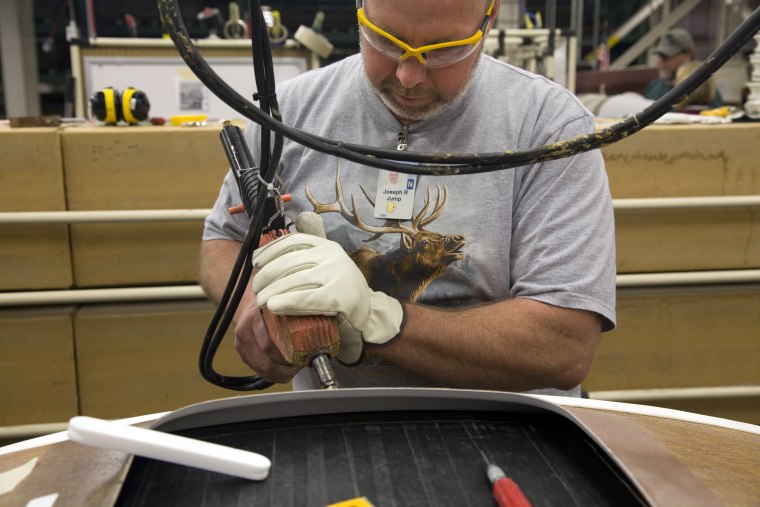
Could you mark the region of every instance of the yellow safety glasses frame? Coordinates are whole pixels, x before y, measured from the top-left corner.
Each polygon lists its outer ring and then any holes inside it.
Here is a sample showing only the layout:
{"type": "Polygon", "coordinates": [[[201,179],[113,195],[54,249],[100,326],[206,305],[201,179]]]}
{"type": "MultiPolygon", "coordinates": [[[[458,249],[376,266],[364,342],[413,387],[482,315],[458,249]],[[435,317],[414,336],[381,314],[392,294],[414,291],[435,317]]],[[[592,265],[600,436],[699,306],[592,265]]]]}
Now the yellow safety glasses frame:
{"type": "Polygon", "coordinates": [[[480,26],[473,35],[465,39],[444,42],[413,48],[401,40],[375,25],[367,18],[363,8],[363,0],[357,0],[357,16],[361,32],[369,44],[378,51],[389,58],[399,61],[403,61],[410,57],[414,57],[422,64],[432,68],[436,68],[448,66],[458,63],[472,54],[478,47],[490,23],[495,0],[491,0],[485,16],[480,26]]]}

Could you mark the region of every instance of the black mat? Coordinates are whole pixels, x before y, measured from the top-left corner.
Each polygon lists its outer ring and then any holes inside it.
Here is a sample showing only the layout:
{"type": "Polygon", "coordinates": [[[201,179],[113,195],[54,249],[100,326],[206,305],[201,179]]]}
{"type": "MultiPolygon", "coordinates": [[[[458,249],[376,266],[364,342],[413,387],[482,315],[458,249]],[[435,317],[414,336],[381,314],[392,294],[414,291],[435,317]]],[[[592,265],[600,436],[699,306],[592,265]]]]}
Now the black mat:
{"type": "Polygon", "coordinates": [[[406,411],[340,414],[285,418],[223,425],[178,432],[182,435],[261,453],[272,460],[272,468],[266,481],[256,482],[142,458],[135,459],[116,505],[123,506],[239,506],[316,507],[364,496],[376,507],[469,506],[496,506],[492,498],[483,455],[499,466],[518,483],[533,506],[611,506],[646,505],[636,488],[600,448],[570,421],[552,414],[535,414],[440,411],[406,411]]]}

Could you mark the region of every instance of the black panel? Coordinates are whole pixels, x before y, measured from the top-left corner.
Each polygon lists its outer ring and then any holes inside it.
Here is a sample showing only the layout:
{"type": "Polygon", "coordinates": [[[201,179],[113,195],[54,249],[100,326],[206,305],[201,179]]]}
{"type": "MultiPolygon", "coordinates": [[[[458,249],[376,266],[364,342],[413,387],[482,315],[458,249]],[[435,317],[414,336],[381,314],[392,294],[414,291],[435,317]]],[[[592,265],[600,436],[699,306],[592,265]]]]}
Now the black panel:
{"type": "Polygon", "coordinates": [[[256,482],[142,458],[136,458],[125,482],[117,506],[191,505],[208,506],[247,505],[289,507],[321,506],[362,496],[377,506],[495,506],[486,474],[485,458],[498,465],[519,484],[534,506],[613,506],[647,505],[637,491],[604,452],[569,420],[550,414],[523,414],[482,412],[420,411],[358,413],[286,418],[216,426],[184,431],[179,434],[260,453],[272,459],[272,469],[267,480],[256,482]]]}

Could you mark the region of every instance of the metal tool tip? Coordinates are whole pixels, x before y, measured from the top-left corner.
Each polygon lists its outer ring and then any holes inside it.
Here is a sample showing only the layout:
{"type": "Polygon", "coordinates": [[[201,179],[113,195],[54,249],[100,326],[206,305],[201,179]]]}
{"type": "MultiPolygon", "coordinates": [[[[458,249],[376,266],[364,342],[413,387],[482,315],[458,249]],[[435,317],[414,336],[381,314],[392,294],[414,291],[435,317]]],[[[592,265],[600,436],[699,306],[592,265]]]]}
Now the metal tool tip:
{"type": "Polygon", "coordinates": [[[489,464],[487,468],[487,474],[489,479],[491,483],[495,483],[498,480],[505,477],[505,474],[501,468],[493,464],[489,464]]]}

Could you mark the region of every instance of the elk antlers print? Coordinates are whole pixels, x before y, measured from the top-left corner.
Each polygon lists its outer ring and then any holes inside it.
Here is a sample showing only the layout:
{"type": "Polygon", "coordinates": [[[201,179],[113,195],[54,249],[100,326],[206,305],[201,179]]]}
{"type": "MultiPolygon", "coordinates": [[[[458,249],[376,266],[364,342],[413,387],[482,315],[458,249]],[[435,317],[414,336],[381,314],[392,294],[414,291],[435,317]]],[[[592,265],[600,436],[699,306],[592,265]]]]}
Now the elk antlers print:
{"type": "MultiPolygon", "coordinates": [[[[427,214],[430,209],[431,191],[428,186],[426,200],[421,210],[413,216],[409,225],[402,224],[402,220],[386,220],[383,226],[375,226],[367,224],[362,220],[357,210],[355,198],[351,195],[351,207],[347,207],[340,180],[340,167],[336,171],[335,202],[328,204],[320,203],[311,192],[307,183],[305,189],[306,196],[317,214],[333,212],[338,213],[348,222],[364,232],[373,234],[366,242],[372,241],[385,234],[394,233],[401,234],[400,243],[397,249],[381,253],[367,247],[362,247],[349,254],[365,276],[369,285],[375,290],[381,291],[403,301],[415,302],[431,282],[442,275],[450,264],[462,259],[465,255],[460,251],[466,243],[463,235],[448,235],[426,230],[425,227],[437,219],[445,208],[448,196],[447,187],[443,185],[443,194],[440,186],[436,184],[437,194],[432,211],[427,214]]],[[[367,201],[374,207],[375,200],[364,188],[360,187],[367,201]]]]}

